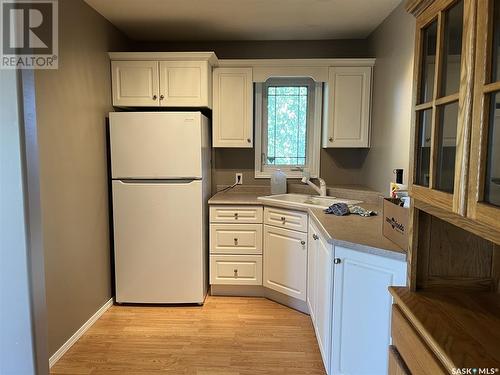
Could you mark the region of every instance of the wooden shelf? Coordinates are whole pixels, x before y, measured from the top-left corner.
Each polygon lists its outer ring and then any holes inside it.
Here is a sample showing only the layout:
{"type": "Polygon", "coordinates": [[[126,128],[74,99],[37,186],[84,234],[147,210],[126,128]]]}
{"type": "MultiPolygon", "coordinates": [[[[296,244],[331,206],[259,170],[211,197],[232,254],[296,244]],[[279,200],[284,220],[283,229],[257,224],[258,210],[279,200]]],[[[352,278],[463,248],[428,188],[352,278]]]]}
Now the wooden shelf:
{"type": "Polygon", "coordinates": [[[467,292],[450,290],[429,292],[425,291],[413,292],[404,287],[391,287],[389,289],[396,303],[446,369],[451,373],[453,368],[500,368],[500,294],[485,292],[467,292]]]}

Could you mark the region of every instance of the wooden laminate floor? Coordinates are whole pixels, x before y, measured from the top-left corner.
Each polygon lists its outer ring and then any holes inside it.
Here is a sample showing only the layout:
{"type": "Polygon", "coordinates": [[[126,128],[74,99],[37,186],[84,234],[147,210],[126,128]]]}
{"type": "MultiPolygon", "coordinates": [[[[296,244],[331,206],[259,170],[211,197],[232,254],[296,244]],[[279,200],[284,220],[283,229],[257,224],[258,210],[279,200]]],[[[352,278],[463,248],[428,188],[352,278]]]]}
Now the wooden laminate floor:
{"type": "Polygon", "coordinates": [[[315,335],[309,316],[263,298],[218,297],[208,296],[204,306],[168,307],[112,306],[51,369],[51,374],[92,374],[153,374],[242,375],[279,374],[325,374],[315,335]]]}

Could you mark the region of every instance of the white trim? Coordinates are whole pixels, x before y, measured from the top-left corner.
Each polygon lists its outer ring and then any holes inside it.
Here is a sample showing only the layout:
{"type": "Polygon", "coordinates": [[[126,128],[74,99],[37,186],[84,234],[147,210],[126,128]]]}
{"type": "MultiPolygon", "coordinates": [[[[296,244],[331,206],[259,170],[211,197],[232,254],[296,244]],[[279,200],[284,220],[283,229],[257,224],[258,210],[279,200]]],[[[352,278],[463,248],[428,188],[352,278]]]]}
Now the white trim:
{"type": "Polygon", "coordinates": [[[297,78],[302,78],[306,77],[310,78],[316,82],[328,82],[328,66],[253,66],[253,82],[266,82],[268,79],[276,77],[297,78]]]}
{"type": "Polygon", "coordinates": [[[278,66],[289,67],[320,67],[343,66],[374,66],[376,59],[374,58],[320,58],[316,59],[224,59],[218,60],[219,67],[256,67],[263,66],[274,67],[278,66]]]}
{"type": "MultiPolygon", "coordinates": [[[[322,119],[322,98],[323,88],[321,83],[315,82],[313,87],[314,91],[314,97],[312,105],[313,111],[310,115],[309,120],[312,126],[308,128],[307,138],[308,136],[307,147],[307,164],[303,169],[309,172],[311,177],[315,178],[319,176],[320,162],[321,139],[322,119]]],[[[303,171],[293,171],[289,168],[285,166],[267,167],[263,169],[262,160],[263,150],[261,148],[267,144],[262,140],[263,116],[266,111],[262,108],[263,104],[263,90],[264,84],[257,84],[255,87],[255,117],[254,121],[255,125],[255,167],[254,176],[259,179],[264,178],[270,178],[275,169],[281,169],[287,176],[287,178],[301,178],[303,175],[303,171]]]]}
{"type": "Polygon", "coordinates": [[[49,359],[49,366],[50,368],[55,365],[60,358],[69,350],[88,329],[109,309],[113,304],[114,299],[111,298],[93,315],[62,345],[49,359]]]}
{"type": "Polygon", "coordinates": [[[160,60],[179,61],[208,61],[212,65],[217,65],[218,61],[217,57],[214,52],[108,52],[109,56],[111,60],[155,60],[162,61],[160,60]]]}

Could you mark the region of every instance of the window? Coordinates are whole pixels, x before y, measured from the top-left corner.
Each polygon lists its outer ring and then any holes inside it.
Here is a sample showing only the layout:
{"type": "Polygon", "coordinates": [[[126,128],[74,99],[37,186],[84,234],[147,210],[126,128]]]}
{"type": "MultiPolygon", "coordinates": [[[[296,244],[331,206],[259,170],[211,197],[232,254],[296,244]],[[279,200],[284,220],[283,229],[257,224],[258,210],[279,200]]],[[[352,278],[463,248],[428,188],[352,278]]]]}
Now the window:
{"type": "Polygon", "coordinates": [[[308,78],[294,78],[282,79],[274,78],[256,86],[256,167],[255,176],[263,178],[269,177],[275,169],[281,169],[290,177],[301,177],[304,170],[310,171],[312,178],[319,174],[319,141],[321,121],[321,85],[308,78]]]}

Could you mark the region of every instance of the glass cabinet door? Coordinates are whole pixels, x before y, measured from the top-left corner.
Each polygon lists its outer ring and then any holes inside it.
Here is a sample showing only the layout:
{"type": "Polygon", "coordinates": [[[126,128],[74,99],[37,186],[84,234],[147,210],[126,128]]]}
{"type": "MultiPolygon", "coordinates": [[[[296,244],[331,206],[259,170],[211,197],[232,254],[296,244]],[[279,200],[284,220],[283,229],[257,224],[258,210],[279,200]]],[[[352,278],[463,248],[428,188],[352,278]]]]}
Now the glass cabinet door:
{"type": "Polygon", "coordinates": [[[470,121],[466,118],[465,105],[469,101],[467,95],[472,96],[471,87],[462,87],[461,82],[474,74],[471,69],[466,71],[462,67],[469,62],[463,52],[468,45],[467,28],[473,28],[467,20],[466,13],[473,6],[474,0],[451,0],[432,3],[417,19],[416,69],[417,79],[414,134],[413,173],[411,180],[410,192],[413,197],[443,209],[465,215],[466,201],[465,203],[467,181],[462,177],[468,165],[464,163],[465,149],[470,121]]]}
{"type": "Polygon", "coordinates": [[[478,21],[475,70],[474,99],[474,104],[470,162],[470,169],[468,205],[468,216],[484,224],[500,229],[500,0],[486,0],[478,2],[477,17],[478,21]]]}

